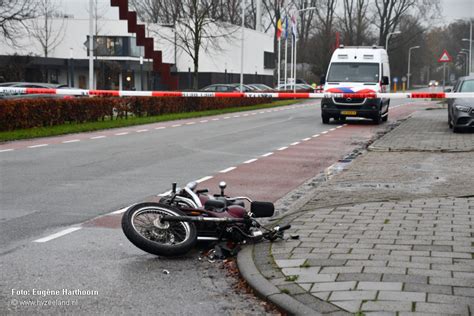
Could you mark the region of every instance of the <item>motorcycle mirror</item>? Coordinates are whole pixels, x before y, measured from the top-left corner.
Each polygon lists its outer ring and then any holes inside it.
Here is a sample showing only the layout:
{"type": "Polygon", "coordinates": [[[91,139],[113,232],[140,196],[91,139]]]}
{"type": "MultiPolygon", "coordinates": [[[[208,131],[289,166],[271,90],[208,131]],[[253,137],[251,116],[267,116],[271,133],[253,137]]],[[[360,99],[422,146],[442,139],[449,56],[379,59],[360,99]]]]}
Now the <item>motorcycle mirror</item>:
{"type": "Polygon", "coordinates": [[[196,181],[191,181],[193,182],[189,182],[186,186],[188,188],[193,191],[195,190],[198,184],[196,181]]]}
{"type": "Polygon", "coordinates": [[[221,189],[221,193],[222,197],[224,195],[224,191],[227,185],[225,181],[221,181],[219,184],[219,188],[221,189]]]}

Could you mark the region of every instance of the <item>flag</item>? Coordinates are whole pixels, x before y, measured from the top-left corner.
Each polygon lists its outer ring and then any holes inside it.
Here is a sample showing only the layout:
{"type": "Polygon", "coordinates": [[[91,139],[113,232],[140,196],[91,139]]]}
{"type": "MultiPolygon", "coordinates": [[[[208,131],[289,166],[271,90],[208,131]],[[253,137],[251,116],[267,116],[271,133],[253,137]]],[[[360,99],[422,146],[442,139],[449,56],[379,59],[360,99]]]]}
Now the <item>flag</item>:
{"type": "Polygon", "coordinates": [[[292,24],[291,26],[292,30],[292,34],[294,38],[296,38],[297,30],[296,16],[294,14],[291,18],[291,22],[292,24]]]}
{"type": "Polygon", "coordinates": [[[282,32],[282,23],[281,19],[282,18],[278,19],[277,23],[277,27],[276,34],[278,40],[280,40],[282,32]]]}
{"type": "Polygon", "coordinates": [[[289,17],[285,16],[285,39],[289,38],[288,37],[288,25],[289,27],[288,22],[288,18],[289,17]]]}

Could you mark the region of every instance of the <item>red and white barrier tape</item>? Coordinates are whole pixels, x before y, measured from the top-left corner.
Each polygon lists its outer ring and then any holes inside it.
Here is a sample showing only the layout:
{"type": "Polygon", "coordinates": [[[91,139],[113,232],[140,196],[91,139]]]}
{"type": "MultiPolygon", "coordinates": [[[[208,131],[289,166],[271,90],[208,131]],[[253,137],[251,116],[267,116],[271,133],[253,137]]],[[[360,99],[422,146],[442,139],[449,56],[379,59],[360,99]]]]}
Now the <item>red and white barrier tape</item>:
{"type": "Polygon", "coordinates": [[[118,96],[123,97],[127,96],[134,97],[204,97],[227,98],[261,98],[288,99],[294,98],[301,99],[343,98],[371,98],[410,99],[435,99],[458,98],[474,98],[474,92],[460,92],[456,93],[434,92],[410,92],[388,93],[307,93],[297,92],[298,93],[281,92],[207,92],[153,91],[95,90],[71,89],[22,88],[5,87],[0,87],[0,95],[37,94],[53,95],[76,96],[118,96]]]}

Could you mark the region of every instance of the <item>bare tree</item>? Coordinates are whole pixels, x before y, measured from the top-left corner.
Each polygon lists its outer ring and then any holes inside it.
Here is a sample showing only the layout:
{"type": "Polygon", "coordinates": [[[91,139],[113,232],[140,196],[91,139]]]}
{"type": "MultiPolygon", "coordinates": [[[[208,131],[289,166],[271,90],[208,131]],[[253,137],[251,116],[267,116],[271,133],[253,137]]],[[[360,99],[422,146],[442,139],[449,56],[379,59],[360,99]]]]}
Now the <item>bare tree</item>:
{"type": "Polygon", "coordinates": [[[336,18],[335,11],[337,3],[337,0],[323,0],[325,1],[319,1],[320,10],[315,11],[317,19],[316,23],[318,31],[318,33],[315,39],[319,44],[315,54],[317,59],[316,64],[316,73],[321,73],[325,72],[325,69],[329,63],[332,53],[334,49],[334,34],[335,22],[336,18]]]}
{"type": "Polygon", "coordinates": [[[8,44],[17,45],[17,37],[21,37],[25,29],[25,22],[36,17],[36,0],[0,0],[0,35],[5,41],[8,44]]]}
{"type": "Polygon", "coordinates": [[[40,44],[44,57],[48,57],[51,51],[55,49],[62,41],[65,35],[65,20],[63,15],[58,11],[59,3],[54,0],[38,0],[38,5],[37,9],[38,13],[41,18],[31,20],[30,35],[40,44]]]}
{"type": "Polygon", "coordinates": [[[175,34],[169,37],[163,36],[163,32],[153,32],[163,39],[177,46],[189,56],[193,61],[193,88],[197,90],[198,86],[199,60],[201,51],[218,53],[221,49],[219,43],[221,39],[230,39],[233,33],[239,29],[235,26],[222,21],[222,17],[218,14],[220,9],[220,1],[214,0],[185,0],[181,1],[175,0],[148,0],[146,1],[134,1],[135,9],[137,10],[138,16],[146,21],[158,24],[164,24],[173,25],[175,34]],[[148,7],[143,7],[147,3],[152,6],[148,7]],[[161,5],[168,5],[163,9],[161,5]],[[152,20],[146,20],[147,17],[152,20]]]}
{"type": "Polygon", "coordinates": [[[360,46],[368,43],[367,42],[370,37],[369,32],[369,28],[370,20],[367,14],[368,8],[369,0],[343,0],[343,14],[340,20],[341,27],[343,32],[343,43],[347,45],[351,45],[360,46]]]}
{"type": "Polygon", "coordinates": [[[426,20],[431,19],[439,13],[439,0],[375,0],[375,23],[379,31],[379,46],[385,46],[385,41],[389,33],[395,31],[399,26],[402,19],[403,18],[408,15],[416,16],[420,20],[426,20]]]}

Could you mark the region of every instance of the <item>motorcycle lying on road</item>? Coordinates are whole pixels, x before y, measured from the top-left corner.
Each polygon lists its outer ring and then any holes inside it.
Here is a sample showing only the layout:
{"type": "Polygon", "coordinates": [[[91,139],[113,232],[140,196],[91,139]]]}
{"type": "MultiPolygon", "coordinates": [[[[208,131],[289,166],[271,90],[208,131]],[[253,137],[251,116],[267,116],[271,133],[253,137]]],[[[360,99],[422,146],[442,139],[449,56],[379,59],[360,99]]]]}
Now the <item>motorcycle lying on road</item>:
{"type": "Polygon", "coordinates": [[[153,202],[140,203],[132,206],[125,212],[122,218],[122,228],[126,236],[135,246],[149,253],[161,256],[177,256],[185,254],[196,244],[197,240],[229,241],[236,243],[256,242],[264,239],[272,241],[283,237],[283,231],[290,228],[290,225],[282,226],[276,226],[270,229],[264,227],[255,219],[274,216],[274,203],[253,201],[247,197],[227,197],[224,192],[226,186],[225,181],[218,184],[221,190],[220,194],[209,194],[207,189],[197,190],[197,182],[191,182],[181,189],[176,188],[176,182],[172,186],[172,190],[162,195],[159,203],[153,202]],[[249,207],[246,207],[246,201],[249,207]]]}

